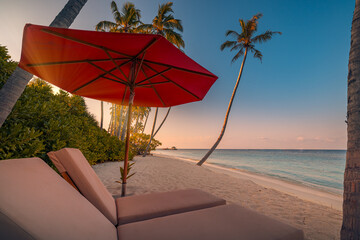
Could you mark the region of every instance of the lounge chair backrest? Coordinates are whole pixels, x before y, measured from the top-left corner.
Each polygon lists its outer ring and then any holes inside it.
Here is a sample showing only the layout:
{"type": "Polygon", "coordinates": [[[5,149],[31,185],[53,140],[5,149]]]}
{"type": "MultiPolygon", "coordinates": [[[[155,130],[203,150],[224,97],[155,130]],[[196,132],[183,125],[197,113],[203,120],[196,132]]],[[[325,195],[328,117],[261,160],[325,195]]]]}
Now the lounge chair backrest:
{"type": "Polygon", "coordinates": [[[97,208],[115,225],[117,225],[117,217],[115,200],[98,177],[80,150],[72,148],[65,148],[60,150],[48,153],[48,155],[56,167],[60,172],[65,171],[67,172],[81,193],[97,208]]]}
{"type": "Polygon", "coordinates": [[[38,158],[27,158],[25,159],[18,159],[4,160],[0,161],[0,239],[103,239],[116,240],[117,236],[116,229],[112,223],[78,192],[65,181],[52,169],[43,161],[38,158]]]}

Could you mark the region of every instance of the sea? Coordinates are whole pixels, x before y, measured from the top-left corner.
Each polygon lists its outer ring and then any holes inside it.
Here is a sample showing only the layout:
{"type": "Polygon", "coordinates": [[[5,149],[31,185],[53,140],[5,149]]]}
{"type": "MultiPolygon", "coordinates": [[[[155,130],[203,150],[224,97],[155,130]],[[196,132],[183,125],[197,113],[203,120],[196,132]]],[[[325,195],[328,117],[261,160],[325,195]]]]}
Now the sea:
{"type": "MultiPolygon", "coordinates": [[[[207,163],[215,164],[219,166],[262,175],[279,179],[285,181],[310,187],[337,194],[342,194],[343,190],[343,178],[345,166],[346,150],[257,150],[223,149],[216,149],[208,159],[207,163]]],[[[156,150],[151,153],[161,154],[180,158],[184,158],[198,161],[205,155],[208,150],[200,149],[180,149],[176,150],[156,150]]]]}

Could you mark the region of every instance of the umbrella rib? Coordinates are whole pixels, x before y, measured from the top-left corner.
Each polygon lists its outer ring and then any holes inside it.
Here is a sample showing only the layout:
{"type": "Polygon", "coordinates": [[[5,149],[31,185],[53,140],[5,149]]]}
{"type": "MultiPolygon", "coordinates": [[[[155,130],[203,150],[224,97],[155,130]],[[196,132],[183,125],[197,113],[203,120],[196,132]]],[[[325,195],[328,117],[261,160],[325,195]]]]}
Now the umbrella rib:
{"type": "MultiPolygon", "coordinates": [[[[190,91],[180,85],[167,77],[162,74],[161,75],[161,76],[175,85],[186,92],[190,94],[194,97],[200,100],[200,98],[190,91]]],[[[144,63],[144,65],[148,67],[150,69],[155,72],[158,72],[155,70],[150,66],[148,64],[144,63]]]]}
{"type": "Polygon", "coordinates": [[[133,59],[134,59],[138,58],[141,54],[146,52],[150,47],[158,41],[158,38],[154,38],[151,42],[150,40],[150,43],[141,50],[138,54],[133,57],[133,59]]]}
{"type": "Polygon", "coordinates": [[[150,79],[162,74],[172,69],[170,68],[166,69],[161,72],[158,72],[152,76],[148,77],[145,79],[137,83],[136,86],[141,86],[143,85],[139,85],[142,83],[149,80],[150,79]]]}
{"type": "Polygon", "coordinates": [[[135,76],[133,84],[136,86],[136,84],[135,83],[139,73],[142,67],[142,66],[146,52],[144,52],[144,53],[139,66],[135,76]]]}
{"type": "Polygon", "coordinates": [[[108,51],[104,49],[105,53],[106,53],[113,63],[117,68],[120,72],[127,80],[129,83],[129,79],[124,73],[119,66],[115,61],[113,57],[110,55],[108,51]]]}
{"type": "Polygon", "coordinates": [[[152,82],[148,83],[139,85],[136,87],[146,87],[150,85],[153,86],[151,85],[156,85],[161,84],[170,83],[170,81],[163,81],[165,82],[160,82],[150,83],[152,82]]]}
{"type": "Polygon", "coordinates": [[[122,84],[126,86],[128,85],[124,83],[114,79],[108,77],[102,76],[102,78],[112,81],[118,83],[122,84]]]}
{"type": "Polygon", "coordinates": [[[126,85],[127,84],[129,83],[121,79],[109,71],[106,70],[102,68],[91,62],[88,62],[89,64],[97,68],[105,73],[110,75],[121,81],[122,83],[126,85]]]}
{"type": "MultiPolygon", "coordinates": [[[[97,76],[97,77],[90,81],[80,86],[76,89],[71,92],[72,93],[74,93],[86,86],[94,82],[100,78],[104,77],[107,73],[104,73],[97,76]]],[[[115,66],[114,68],[109,70],[109,72],[113,71],[117,68],[115,66]]]]}
{"type": "Polygon", "coordinates": [[[128,87],[129,86],[126,86],[124,91],[122,100],[121,105],[123,105],[125,98],[128,87]]]}
{"type": "Polygon", "coordinates": [[[132,58],[133,56],[116,51],[103,46],[98,45],[88,42],[72,37],[47,29],[41,29],[41,31],[42,31],[49,34],[53,35],[69,40],[80,43],[86,45],[103,50],[107,50],[121,55],[132,58]]]}
{"type": "Polygon", "coordinates": [[[214,78],[214,76],[210,74],[199,72],[196,71],[183,68],[174,66],[167,64],[156,62],[148,60],[143,60],[147,63],[149,63],[163,66],[170,67],[171,67],[178,70],[187,72],[196,74],[209,77],[214,78]]]}
{"type": "MultiPolygon", "coordinates": [[[[157,96],[165,108],[165,106],[166,106],[164,102],[160,96],[160,95],[157,91],[155,87],[152,85],[151,86],[151,87],[154,91],[157,96]]],[[[141,69],[145,76],[146,78],[147,76],[147,75],[144,70],[143,68],[141,69]]],[[[149,81],[151,85],[151,81],[149,79],[149,81]]]]}
{"type": "MultiPolygon", "coordinates": [[[[111,61],[108,59],[90,59],[86,60],[87,59],[83,60],[76,60],[70,61],[52,62],[38,63],[32,64],[28,64],[25,66],[32,67],[42,66],[55,65],[62,65],[69,64],[82,63],[86,63],[90,61],[91,62],[102,62],[111,61]]],[[[127,60],[130,58],[114,58],[114,60],[127,60]]]]}

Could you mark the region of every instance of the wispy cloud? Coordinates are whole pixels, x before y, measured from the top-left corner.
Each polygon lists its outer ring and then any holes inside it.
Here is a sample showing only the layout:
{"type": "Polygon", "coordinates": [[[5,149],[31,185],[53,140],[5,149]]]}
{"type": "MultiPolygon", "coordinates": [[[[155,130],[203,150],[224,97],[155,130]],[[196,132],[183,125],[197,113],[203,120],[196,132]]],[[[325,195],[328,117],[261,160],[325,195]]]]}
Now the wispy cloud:
{"type": "Polygon", "coordinates": [[[304,141],[304,137],[300,136],[296,138],[296,140],[301,142],[304,141]]]}

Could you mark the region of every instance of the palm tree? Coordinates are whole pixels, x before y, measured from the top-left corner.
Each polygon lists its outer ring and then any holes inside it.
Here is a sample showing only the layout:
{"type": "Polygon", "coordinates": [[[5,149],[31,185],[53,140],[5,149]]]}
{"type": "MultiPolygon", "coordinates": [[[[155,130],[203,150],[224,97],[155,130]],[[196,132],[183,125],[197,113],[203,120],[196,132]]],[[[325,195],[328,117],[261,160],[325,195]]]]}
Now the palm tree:
{"type": "MultiPolygon", "coordinates": [[[[137,28],[141,23],[140,19],[141,17],[140,10],[135,8],[134,4],[129,2],[125,2],[120,12],[119,11],[116,3],[113,0],[111,3],[111,8],[115,22],[107,21],[102,21],[98,23],[95,27],[96,31],[121,32],[129,33],[132,32],[137,32],[137,28]]],[[[111,125],[114,125],[114,130],[112,134],[120,138],[120,130],[121,132],[123,106],[121,106],[120,111],[120,116],[118,116],[116,109],[116,105],[114,106],[115,112],[114,110],[115,116],[111,120],[111,125]],[[116,122],[119,117],[119,126],[118,128],[116,122]]],[[[123,132],[121,139],[123,139],[125,135],[125,131],[123,132]]],[[[122,128],[126,130],[126,126],[122,128]]]]}
{"type": "MultiPolygon", "coordinates": [[[[168,41],[172,43],[180,49],[185,47],[185,44],[182,38],[181,34],[178,33],[174,30],[183,31],[181,20],[175,19],[172,13],[174,12],[172,8],[173,4],[172,2],[167,2],[167,3],[159,5],[157,14],[154,18],[151,24],[143,24],[138,27],[138,30],[142,32],[149,33],[158,34],[164,36],[168,41]]],[[[145,157],[150,146],[151,142],[155,135],[160,129],[165,121],[169,113],[171,108],[169,108],[167,113],[165,117],[157,130],[155,134],[154,133],[155,124],[157,119],[157,114],[155,114],[151,136],[149,142],[145,151],[142,157],[145,157]]],[[[156,113],[158,112],[158,108],[156,108],[156,113]]]]}
{"type": "Polygon", "coordinates": [[[236,39],[232,41],[227,41],[222,44],[220,48],[222,51],[226,48],[230,48],[230,51],[237,51],[236,55],[233,57],[232,62],[235,62],[240,56],[244,55],[243,59],[238,76],[228,107],[222,129],[220,135],[215,143],[212,147],[207,153],[197,164],[199,167],[203,164],[216,148],[220,142],[225,132],[226,126],[227,126],[228,118],[235,95],[238,87],[243,70],[247,55],[248,51],[254,54],[254,57],[259,59],[261,62],[262,58],[262,55],[260,51],[255,48],[255,44],[265,42],[271,39],[274,34],[281,34],[281,32],[275,32],[268,30],[265,33],[255,36],[254,35],[257,30],[258,21],[262,16],[262,14],[258,14],[253,16],[250,20],[245,21],[241,19],[239,19],[241,30],[240,34],[233,30],[229,30],[226,32],[226,36],[231,36],[236,39]]]}
{"type": "Polygon", "coordinates": [[[349,56],[348,73],[348,89],[347,122],[347,131],[348,139],[347,144],[346,165],[344,179],[343,208],[343,221],[341,231],[341,239],[360,239],[360,188],[360,148],[359,144],[360,140],[360,101],[359,97],[360,87],[360,69],[359,65],[360,59],[360,20],[360,0],[356,0],[351,32],[351,44],[349,56]]]}
{"type": "Polygon", "coordinates": [[[177,33],[175,30],[182,32],[183,28],[180,20],[174,18],[173,13],[173,8],[172,10],[173,2],[169,2],[164,4],[159,5],[158,11],[157,15],[153,18],[152,24],[143,24],[138,27],[138,30],[148,33],[158,34],[163,36],[172,43],[179,48],[184,48],[185,44],[182,38],[181,34],[177,33]]]}
{"type": "MultiPolygon", "coordinates": [[[[0,127],[1,127],[12,110],[16,102],[21,95],[33,75],[18,67],[17,67],[14,72],[0,90],[0,127]]],[[[80,11],[87,1],[88,0],[69,0],[68,2],[61,11],[55,18],[50,25],[51,27],[68,28],[72,23],[80,11]]]]}
{"type": "Polygon", "coordinates": [[[136,28],[141,24],[140,18],[141,18],[140,10],[135,8],[134,4],[129,2],[124,3],[123,7],[122,8],[120,13],[117,6],[117,5],[113,0],[111,3],[111,8],[115,22],[107,21],[103,21],[99,22],[96,26],[96,30],[98,31],[121,32],[126,32],[124,33],[132,32],[136,32],[136,28]]]}

